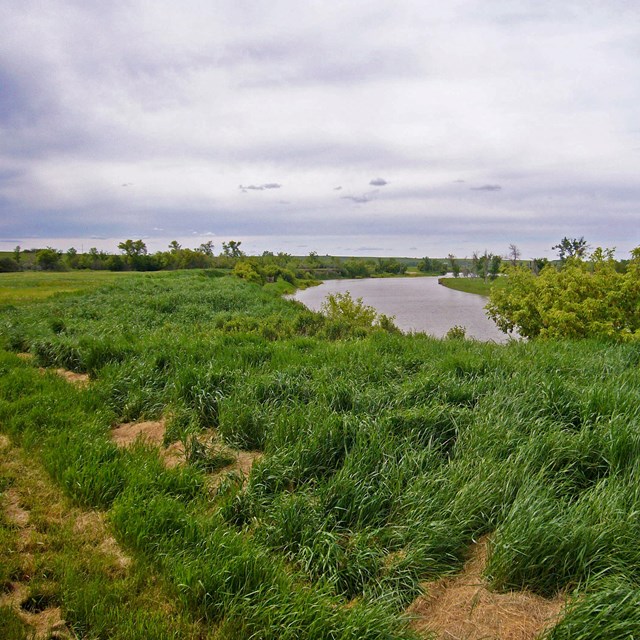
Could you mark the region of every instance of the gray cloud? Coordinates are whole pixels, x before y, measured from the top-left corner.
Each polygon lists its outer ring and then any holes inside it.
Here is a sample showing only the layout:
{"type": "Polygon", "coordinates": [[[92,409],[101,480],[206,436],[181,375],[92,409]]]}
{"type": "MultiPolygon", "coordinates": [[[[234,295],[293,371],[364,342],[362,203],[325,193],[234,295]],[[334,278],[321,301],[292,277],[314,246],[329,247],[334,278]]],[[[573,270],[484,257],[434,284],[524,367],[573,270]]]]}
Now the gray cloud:
{"type": "Polygon", "coordinates": [[[370,202],[371,199],[370,196],[364,195],[360,196],[343,196],[342,199],[350,200],[354,202],[355,203],[365,203],[370,202]]]}
{"type": "MultiPolygon", "coordinates": [[[[286,0],[254,13],[243,3],[186,1],[178,7],[167,3],[86,3],[52,0],[51,12],[43,12],[38,0],[23,0],[17,10],[12,3],[0,3],[3,37],[0,54],[0,230],[10,239],[33,233],[51,239],[76,235],[120,238],[156,227],[172,235],[185,228],[215,228],[217,234],[357,234],[364,224],[372,236],[432,233],[442,247],[482,228],[482,244],[497,250],[490,241],[502,242],[504,228],[520,246],[518,230],[543,248],[565,235],[585,235],[592,244],[609,242],[626,250],[636,234],[634,216],[640,206],[637,112],[640,84],[628,81],[640,73],[640,31],[635,4],[592,2],[587,13],[573,4],[519,0],[502,6],[467,0],[439,4],[402,0],[393,12],[380,0],[360,5],[318,5],[288,21],[295,4],[286,0]],[[287,207],[268,197],[238,197],[237,188],[248,193],[283,188],[280,183],[251,182],[254,176],[278,176],[295,206],[287,207]],[[379,174],[393,176],[394,189],[361,194],[359,185],[386,186],[379,174]],[[500,191],[500,197],[479,197],[469,191],[500,191]]],[[[380,247],[381,240],[347,241],[351,247],[380,247]]]]}
{"type": "Polygon", "coordinates": [[[378,189],[364,194],[360,196],[355,196],[351,195],[345,196],[341,196],[341,199],[349,200],[355,203],[361,204],[370,202],[374,199],[378,192],[378,189]]]}
{"type": "Polygon", "coordinates": [[[491,184],[487,184],[479,187],[471,187],[470,190],[477,191],[499,191],[503,188],[499,185],[491,184]]]}
{"type": "Polygon", "coordinates": [[[239,189],[244,191],[251,190],[264,191],[262,190],[278,189],[282,187],[282,185],[277,183],[266,183],[259,185],[249,185],[247,186],[239,185],[239,189]]]}

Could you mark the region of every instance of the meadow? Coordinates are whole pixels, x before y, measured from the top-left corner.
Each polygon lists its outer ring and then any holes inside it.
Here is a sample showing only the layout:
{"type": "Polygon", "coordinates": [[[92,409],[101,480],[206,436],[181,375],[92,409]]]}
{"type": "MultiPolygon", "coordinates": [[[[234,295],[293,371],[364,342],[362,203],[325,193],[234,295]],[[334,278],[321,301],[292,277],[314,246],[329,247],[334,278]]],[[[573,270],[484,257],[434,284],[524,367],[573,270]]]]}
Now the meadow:
{"type": "MultiPolygon", "coordinates": [[[[85,638],[272,638],[409,639],[422,634],[411,619],[411,605],[441,577],[459,573],[476,542],[485,539],[489,553],[483,575],[494,592],[523,591],[567,603],[559,623],[543,632],[548,639],[640,638],[640,401],[640,347],[591,341],[512,342],[504,346],[457,339],[441,340],[358,324],[348,317],[325,318],[258,286],[217,272],[193,271],[116,275],[107,281],[84,282],[79,291],[19,302],[20,273],[0,282],[4,304],[0,310],[0,430],[13,448],[0,461],[40,466],[60,494],[79,519],[83,513],[97,514],[133,563],[129,569],[114,569],[86,543],[63,545],[46,515],[47,498],[43,498],[32,536],[51,536],[49,552],[38,567],[27,570],[21,554],[12,554],[19,526],[3,517],[0,586],[7,594],[20,581],[26,590],[24,603],[45,600],[59,607],[68,633],[85,638]],[[162,420],[165,448],[180,442],[187,462],[173,467],[164,464],[162,450],[141,441],[129,449],[116,446],[111,435],[119,424],[162,420]],[[73,385],[55,373],[58,368],[88,375],[88,384],[73,385]],[[244,473],[234,462],[243,455],[254,462],[244,473]]],[[[14,464],[0,485],[4,500],[31,477],[14,464]]],[[[0,621],[18,637],[28,637],[21,617],[8,607],[0,607],[0,621]]]]}
{"type": "Polygon", "coordinates": [[[473,278],[460,277],[456,278],[452,277],[443,277],[439,279],[439,283],[449,288],[459,291],[488,297],[494,287],[500,288],[504,288],[506,282],[506,278],[499,278],[485,282],[484,279],[475,277],[473,278]]]}

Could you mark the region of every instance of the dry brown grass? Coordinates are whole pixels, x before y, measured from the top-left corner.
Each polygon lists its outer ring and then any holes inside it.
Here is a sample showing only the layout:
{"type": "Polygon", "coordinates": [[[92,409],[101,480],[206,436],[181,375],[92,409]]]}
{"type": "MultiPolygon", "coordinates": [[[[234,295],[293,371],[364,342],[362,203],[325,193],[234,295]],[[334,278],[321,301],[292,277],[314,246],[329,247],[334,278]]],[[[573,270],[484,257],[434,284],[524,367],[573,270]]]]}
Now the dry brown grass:
{"type": "Polygon", "coordinates": [[[55,369],[55,373],[66,380],[68,382],[78,387],[85,387],[89,385],[90,381],[89,375],[87,374],[78,373],[67,370],[60,368],[55,369]]]}
{"type": "Polygon", "coordinates": [[[408,612],[414,619],[411,626],[424,637],[435,637],[441,640],[532,640],[558,621],[565,604],[565,599],[560,596],[553,599],[546,599],[526,591],[499,593],[492,592],[482,574],[486,565],[489,539],[485,537],[473,545],[469,559],[460,574],[424,584],[425,594],[419,598],[409,607],[408,612]]]}
{"type": "MultiPolygon", "coordinates": [[[[184,447],[181,442],[175,442],[167,447],[163,445],[166,428],[166,421],[162,419],[157,421],[146,421],[134,423],[124,423],[114,428],[111,432],[111,439],[118,447],[131,447],[135,442],[141,441],[151,446],[158,448],[160,456],[167,467],[172,467],[186,463],[186,457],[184,447]]],[[[262,458],[262,452],[254,451],[241,451],[225,448],[231,455],[235,456],[235,461],[218,471],[211,474],[210,482],[212,487],[216,486],[227,473],[238,472],[247,479],[254,463],[262,458]]],[[[197,438],[204,444],[212,444],[216,438],[210,434],[203,434],[197,438]]]]}
{"type": "Polygon", "coordinates": [[[183,445],[180,443],[173,443],[165,448],[163,444],[164,435],[166,430],[166,423],[164,419],[157,421],[148,421],[133,423],[124,423],[114,428],[111,433],[111,439],[117,446],[124,447],[128,447],[139,441],[142,441],[151,446],[157,447],[164,462],[167,467],[174,467],[185,462],[185,454],[183,445]]]}

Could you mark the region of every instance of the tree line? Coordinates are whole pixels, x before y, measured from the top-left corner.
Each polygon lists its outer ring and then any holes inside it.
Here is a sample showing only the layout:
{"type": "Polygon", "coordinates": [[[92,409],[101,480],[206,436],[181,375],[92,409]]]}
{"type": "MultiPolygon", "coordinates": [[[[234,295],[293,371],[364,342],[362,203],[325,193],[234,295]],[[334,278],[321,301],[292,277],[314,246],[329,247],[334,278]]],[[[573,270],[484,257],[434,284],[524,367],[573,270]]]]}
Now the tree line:
{"type": "Polygon", "coordinates": [[[320,256],[315,252],[310,252],[307,256],[297,257],[287,253],[266,251],[261,256],[247,256],[241,246],[243,242],[232,240],[221,243],[221,250],[216,254],[213,241],[208,241],[193,249],[184,247],[174,240],[169,243],[167,250],[151,253],[143,239],[127,239],[118,244],[119,253],[114,254],[91,247],[87,253],[78,252],[73,246],[65,252],[51,247],[24,250],[18,245],[11,255],[0,258],[0,272],[31,270],[53,271],[76,270],[147,271],[187,269],[218,269],[231,270],[240,277],[251,281],[268,282],[280,277],[290,282],[295,278],[314,278],[325,279],[346,277],[357,278],[404,274],[408,266],[407,262],[391,258],[344,258],[329,256],[320,256]]]}

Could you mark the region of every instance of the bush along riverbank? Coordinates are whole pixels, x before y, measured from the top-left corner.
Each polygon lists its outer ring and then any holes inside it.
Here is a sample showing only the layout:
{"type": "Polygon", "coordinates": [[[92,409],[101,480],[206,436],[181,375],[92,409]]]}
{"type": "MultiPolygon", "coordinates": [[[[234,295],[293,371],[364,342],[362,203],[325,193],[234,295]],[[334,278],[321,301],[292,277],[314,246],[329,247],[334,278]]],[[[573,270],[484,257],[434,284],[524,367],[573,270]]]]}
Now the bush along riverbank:
{"type": "MultiPolygon", "coordinates": [[[[554,615],[533,630],[553,638],[633,637],[640,633],[638,606],[640,407],[638,403],[640,348],[589,341],[515,343],[504,346],[399,334],[380,322],[367,326],[347,317],[325,318],[249,283],[230,277],[211,278],[203,272],[151,274],[131,274],[95,290],[2,309],[0,319],[1,356],[0,431],[23,452],[39,460],[77,508],[101,512],[118,543],[145,575],[158,577],[188,632],[218,638],[410,638],[447,625],[433,608],[447,575],[460,575],[479,540],[487,552],[478,576],[495,593],[517,590],[554,604],[554,615]],[[189,620],[204,622],[205,631],[191,629],[189,620]]],[[[106,617],[111,595],[74,580],[69,588],[49,585],[69,631],[81,636],[149,638],[142,604],[138,615],[106,617]]],[[[157,620],[158,637],[175,637],[175,629],[157,620]]],[[[2,484],[4,506],[10,487],[2,484]]]]}

